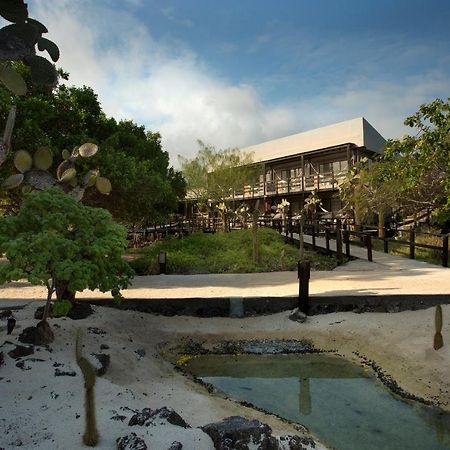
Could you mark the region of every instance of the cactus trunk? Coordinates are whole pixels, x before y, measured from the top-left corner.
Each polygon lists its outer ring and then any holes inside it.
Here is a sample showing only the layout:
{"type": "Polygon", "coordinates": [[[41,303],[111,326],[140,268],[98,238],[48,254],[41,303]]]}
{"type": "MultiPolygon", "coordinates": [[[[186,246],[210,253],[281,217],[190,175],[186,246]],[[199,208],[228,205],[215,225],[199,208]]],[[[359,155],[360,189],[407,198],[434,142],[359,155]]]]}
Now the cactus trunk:
{"type": "Polygon", "coordinates": [[[94,388],[96,380],[96,373],[94,368],[88,360],[81,355],[81,335],[79,330],[76,339],[76,360],[83,374],[85,391],[85,432],[83,436],[83,443],[87,446],[94,447],[98,444],[99,436],[96,426],[94,388]]]}
{"type": "Polygon", "coordinates": [[[435,350],[438,350],[443,347],[443,338],[441,333],[442,329],[442,309],[440,305],[436,305],[435,318],[435,325],[436,331],[434,337],[434,341],[433,346],[435,350]]]}

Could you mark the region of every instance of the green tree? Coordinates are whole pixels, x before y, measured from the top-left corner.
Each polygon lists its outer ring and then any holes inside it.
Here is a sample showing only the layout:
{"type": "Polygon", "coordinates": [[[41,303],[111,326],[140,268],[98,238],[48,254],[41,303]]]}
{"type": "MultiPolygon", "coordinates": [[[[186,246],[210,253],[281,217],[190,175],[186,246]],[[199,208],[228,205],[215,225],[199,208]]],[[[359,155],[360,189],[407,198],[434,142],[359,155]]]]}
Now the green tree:
{"type": "Polygon", "coordinates": [[[378,214],[379,235],[383,236],[385,215],[391,212],[400,212],[404,215],[416,215],[431,212],[436,222],[441,225],[450,220],[450,99],[445,102],[438,99],[428,104],[421,105],[418,112],[405,120],[405,124],[415,129],[414,135],[407,135],[400,139],[388,140],[383,154],[373,164],[363,161],[350,171],[345,181],[340,187],[341,198],[354,211],[356,223],[360,224],[364,218],[374,213],[378,214]]]}
{"type": "MultiPolygon", "coordinates": [[[[0,119],[6,120],[9,105],[16,101],[18,113],[12,138],[15,148],[34,153],[36,149],[45,146],[52,150],[55,161],[59,161],[62,149],[70,149],[82,142],[94,142],[102,149],[88,161],[77,160],[77,170],[82,174],[87,173],[92,166],[100,168],[100,174],[111,181],[112,191],[110,196],[99,195],[95,192],[87,192],[83,200],[86,204],[107,208],[118,220],[129,223],[142,223],[163,217],[177,209],[179,199],[184,198],[185,184],[182,175],[169,166],[169,155],[162,150],[160,134],[150,132],[130,121],[117,122],[114,118],[107,117],[101,109],[96,93],[89,87],[77,88],[63,85],[50,92],[33,88],[24,96],[15,99],[8,91],[0,88],[0,98],[5,99],[5,103],[0,103],[0,119]]],[[[20,204],[20,193],[8,192],[7,205],[20,204]]],[[[0,174],[4,178],[11,173],[13,160],[9,160],[0,174]]],[[[56,163],[50,170],[56,171],[56,163]]]]}
{"type": "Polygon", "coordinates": [[[445,101],[438,99],[420,106],[419,111],[405,120],[405,124],[416,130],[413,136],[408,135],[399,140],[389,140],[381,160],[384,166],[383,176],[386,182],[399,182],[399,191],[402,208],[409,213],[416,214],[425,210],[430,210],[437,222],[442,224],[450,220],[450,98],[445,101]]]}
{"type": "Polygon", "coordinates": [[[182,173],[186,181],[188,193],[196,199],[200,203],[204,204],[209,201],[218,204],[226,201],[230,199],[234,191],[242,191],[245,184],[253,184],[256,180],[260,173],[260,166],[253,162],[253,157],[249,154],[243,154],[237,148],[231,149],[216,150],[213,146],[204,144],[200,139],[198,143],[200,147],[196,157],[192,159],[187,159],[181,156],[179,158],[182,173]]]}
{"type": "Polygon", "coordinates": [[[339,186],[340,196],[344,203],[344,209],[352,213],[356,224],[360,225],[365,221],[371,221],[375,213],[378,218],[378,236],[381,238],[385,237],[385,219],[387,215],[398,210],[401,204],[400,197],[401,186],[398,178],[392,176],[391,170],[392,168],[388,163],[380,161],[370,161],[365,158],[351,169],[339,186]]]}
{"type": "MultiPolygon", "coordinates": [[[[110,214],[105,210],[89,207],[77,202],[58,188],[52,188],[45,191],[32,193],[28,195],[17,215],[0,218],[0,253],[6,255],[7,263],[0,265],[0,284],[24,278],[33,284],[47,286],[47,300],[43,320],[47,320],[53,295],[58,292],[64,292],[65,288],[74,293],[86,289],[98,289],[103,292],[111,291],[114,298],[120,299],[120,290],[128,286],[133,272],[129,266],[121,257],[126,247],[126,230],[113,222],[110,214]]],[[[67,300],[59,297],[58,301],[67,300]]]]}

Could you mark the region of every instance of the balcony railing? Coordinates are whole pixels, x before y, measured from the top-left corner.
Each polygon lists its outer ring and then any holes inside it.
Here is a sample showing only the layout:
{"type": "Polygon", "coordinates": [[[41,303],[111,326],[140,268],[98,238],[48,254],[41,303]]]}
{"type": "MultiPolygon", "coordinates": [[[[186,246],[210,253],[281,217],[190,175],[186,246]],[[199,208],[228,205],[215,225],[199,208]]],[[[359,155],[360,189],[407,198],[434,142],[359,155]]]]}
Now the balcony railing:
{"type": "Polygon", "coordinates": [[[254,185],[246,185],[242,190],[234,192],[234,198],[237,199],[254,198],[261,197],[265,195],[271,195],[297,193],[304,192],[315,191],[332,190],[337,189],[338,182],[344,178],[346,175],[341,173],[337,174],[330,172],[328,173],[318,174],[302,177],[296,177],[285,180],[281,180],[261,182],[254,185]]]}

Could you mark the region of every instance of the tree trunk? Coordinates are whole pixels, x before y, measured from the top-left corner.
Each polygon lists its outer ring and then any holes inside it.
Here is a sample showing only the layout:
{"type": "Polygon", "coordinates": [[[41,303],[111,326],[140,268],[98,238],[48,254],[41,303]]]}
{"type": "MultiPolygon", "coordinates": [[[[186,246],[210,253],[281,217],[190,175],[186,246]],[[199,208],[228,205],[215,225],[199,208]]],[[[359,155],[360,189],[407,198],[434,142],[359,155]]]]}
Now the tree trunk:
{"type": "Polygon", "coordinates": [[[60,300],[64,299],[73,302],[75,301],[75,297],[76,293],[68,289],[68,282],[64,280],[56,280],[55,284],[56,294],[57,299],[60,300]]]}
{"type": "Polygon", "coordinates": [[[44,308],[42,320],[44,322],[46,322],[50,314],[51,300],[53,292],[53,289],[49,286],[47,286],[48,293],[47,294],[47,300],[44,308]]]}
{"type": "Polygon", "coordinates": [[[384,212],[378,212],[378,237],[382,239],[384,239],[386,235],[385,225],[385,216],[384,212]]]}

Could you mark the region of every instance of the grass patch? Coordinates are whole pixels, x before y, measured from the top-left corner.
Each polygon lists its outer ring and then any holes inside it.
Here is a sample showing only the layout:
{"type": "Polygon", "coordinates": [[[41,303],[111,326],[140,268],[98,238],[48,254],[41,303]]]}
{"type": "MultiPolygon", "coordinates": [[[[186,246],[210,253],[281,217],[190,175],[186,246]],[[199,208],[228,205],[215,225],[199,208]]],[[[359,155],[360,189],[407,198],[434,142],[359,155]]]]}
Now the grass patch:
{"type": "MultiPolygon", "coordinates": [[[[252,259],[252,230],[240,230],[229,233],[217,233],[213,234],[195,233],[181,239],[169,238],[146,247],[131,251],[135,257],[130,263],[137,275],[150,275],[159,273],[158,255],[160,251],[165,251],[167,255],[167,272],[173,274],[230,273],[246,273],[280,271],[297,269],[299,250],[296,245],[286,244],[283,237],[277,231],[267,228],[259,228],[258,232],[259,250],[259,263],[254,263],[252,259]]],[[[337,266],[336,258],[311,251],[306,251],[306,255],[311,262],[312,268],[316,270],[330,270],[337,266]]]]}

